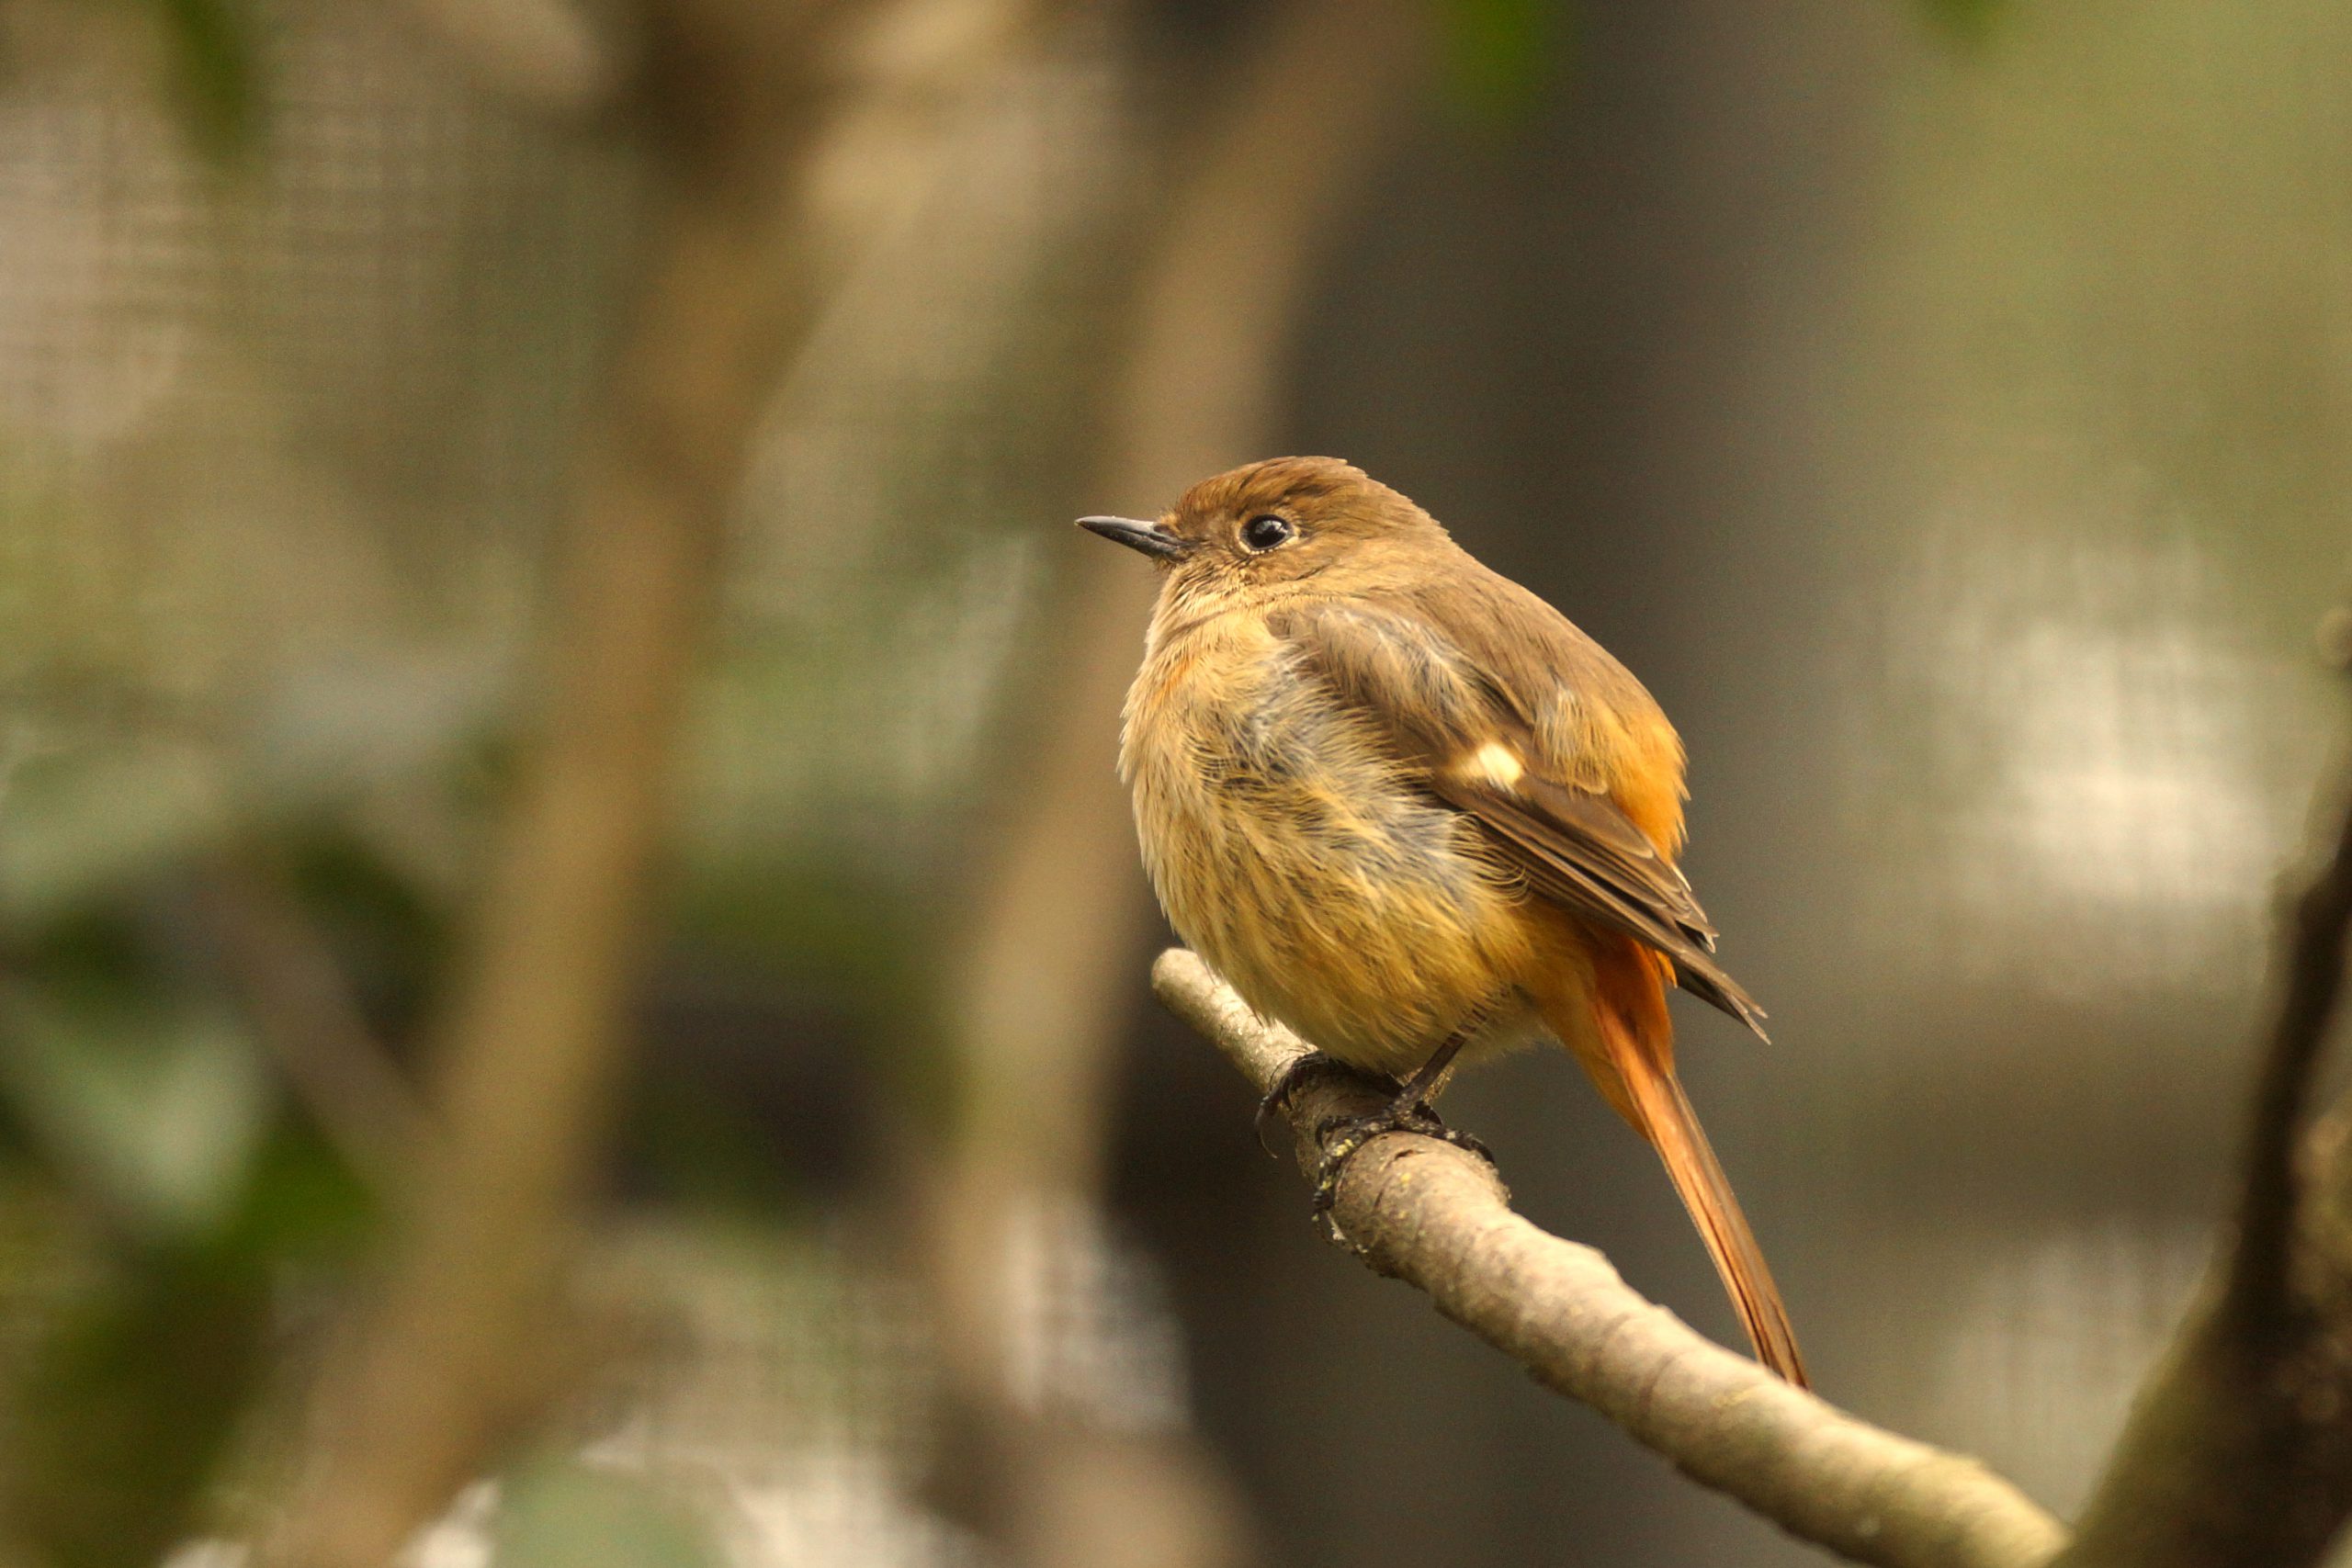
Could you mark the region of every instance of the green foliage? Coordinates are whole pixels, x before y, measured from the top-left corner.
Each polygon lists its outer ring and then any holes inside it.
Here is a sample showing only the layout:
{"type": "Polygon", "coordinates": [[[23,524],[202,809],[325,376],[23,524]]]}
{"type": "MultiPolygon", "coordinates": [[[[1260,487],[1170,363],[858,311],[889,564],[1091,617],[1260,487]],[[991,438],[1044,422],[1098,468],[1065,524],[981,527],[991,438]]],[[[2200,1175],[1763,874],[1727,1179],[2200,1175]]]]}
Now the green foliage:
{"type": "Polygon", "coordinates": [[[695,1212],[770,1218],[789,1211],[801,1195],[794,1173],[741,1105],[707,1087],[679,1080],[674,1075],[653,1072],[634,1090],[628,1104],[629,1142],[660,1195],[695,1212]]]}
{"type": "Polygon", "coordinates": [[[1476,118],[1497,124],[1517,121],[1528,112],[1555,70],[1560,49],[1575,25],[1568,0],[1442,0],[1441,8],[1451,96],[1476,118]]]}
{"type": "Polygon", "coordinates": [[[370,1197],[276,1089],[273,1069],[232,998],[194,888],[215,872],[227,846],[258,833],[279,845],[322,928],[339,947],[355,936],[380,975],[406,974],[436,949],[440,926],[427,901],[344,823],[335,799],[289,803],[240,784],[231,752],[187,714],[143,700],[48,702],[56,671],[36,671],[17,688],[0,784],[0,1230],[26,1235],[9,1259],[17,1280],[0,1334],[8,1465],[0,1472],[0,1532],[54,1568],[145,1568],[202,1521],[214,1483],[265,1383],[271,1292],[289,1267],[341,1263],[375,1221],[370,1197]]]}
{"type": "Polygon", "coordinates": [[[683,941],[752,964],[782,987],[820,1000],[876,1053],[876,1066],[896,1095],[920,1117],[944,1118],[954,1099],[944,1062],[925,1032],[928,1010],[939,976],[924,957],[938,951],[937,939],[926,933],[917,896],[880,886],[843,856],[828,862],[805,852],[788,859],[692,865],[673,919],[683,941]]]}
{"type": "Polygon", "coordinates": [[[172,47],[175,92],[191,138],[206,154],[223,161],[242,153],[252,144],[258,128],[260,92],[250,21],[235,0],[149,0],[172,47]]]}
{"type": "Polygon", "coordinates": [[[55,1303],[9,1395],[9,1465],[1,1483],[6,1526],[56,1568],[145,1568],[203,1523],[208,1494],[265,1374],[273,1282],[289,1261],[316,1263],[346,1256],[370,1219],[367,1198],[322,1147],[281,1130],[247,1165],[247,1178],[218,1222],[203,1232],[163,1240],[102,1239],[94,1276],[55,1303]]]}
{"type": "MultiPolygon", "coordinates": [[[[171,1234],[125,1230],[110,1207],[79,1226],[78,1247],[61,1234],[46,1237],[50,1258],[31,1279],[14,1281],[11,1335],[31,1328],[30,1342],[13,1360],[6,1402],[8,1468],[0,1472],[0,1518],[10,1537],[58,1568],[142,1568],[203,1524],[209,1495],[265,1376],[273,1285],[288,1263],[334,1263],[349,1256],[374,1219],[368,1198],[325,1148],[281,1125],[243,1161],[236,1188],[200,1225],[181,1212],[171,1234]]],[[[7,1189],[13,1229],[28,1213],[58,1207],[37,1199],[38,1179],[7,1189]]]]}
{"type": "Polygon", "coordinates": [[[272,1105],[266,1072],[253,1043],[229,1013],[187,998],[21,982],[0,987],[0,1028],[7,1045],[0,1055],[0,1095],[33,1145],[126,1227],[141,1235],[179,1238],[205,1235],[221,1226],[243,1189],[272,1105]]]}
{"type": "Polygon", "coordinates": [[[1998,13],[2005,7],[2005,0],[1920,0],[1930,22],[1947,35],[1967,42],[1978,41],[1988,35],[1998,13]]]}
{"type": "Polygon", "coordinates": [[[452,954],[451,914],[345,821],[330,819],[298,825],[282,834],[283,861],[292,893],[337,955],[354,991],[367,998],[389,1037],[399,1038],[414,1027],[452,954]]]}
{"type": "Polygon", "coordinates": [[[193,852],[222,831],[228,819],[216,763],[198,747],[178,739],[59,739],[22,757],[7,772],[0,812],[0,917],[18,931],[74,916],[119,897],[126,887],[163,864],[193,852]]]}
{"type": "Polygon", "coordinates": [[[887,998],[901,993],[912,981],[907,971],[916,916],[910,900],[873,886],[846,857],[826,862],[808,853],[788,859],[780,856],[747,865],[699,863],[671,913],[686,940],[758,965],[782,982],[814,986],[850,998],[887,998]]]}
{"type": "Polygon", "coordinates": [[[103,1285],[76,1300],[61,1316],[17,1398],[14,1463],[7,1473],[9,1519],[17,1533],[59,1568],[145,1568],[196,1524],[201,1492],[232,1434],[260,1361],[267,1303],[266,1277],[254,1258],[233,1246],[164,1248],[130,1260],[103,1285]]]}

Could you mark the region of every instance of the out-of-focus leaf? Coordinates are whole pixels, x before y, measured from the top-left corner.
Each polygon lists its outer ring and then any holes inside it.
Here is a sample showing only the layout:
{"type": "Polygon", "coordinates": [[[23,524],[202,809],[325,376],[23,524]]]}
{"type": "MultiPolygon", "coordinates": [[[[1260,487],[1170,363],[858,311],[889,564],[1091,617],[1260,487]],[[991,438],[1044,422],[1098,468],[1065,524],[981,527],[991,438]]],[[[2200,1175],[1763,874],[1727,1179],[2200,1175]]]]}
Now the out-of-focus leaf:
{"type": "Polygon", "coordinates": [[[714,858],[689,864],[674,919],[686,939],[763,971],[780,985],[837,1012],[846,1031],[876,1051],[877,1068],[918,1114],[945,1118],[956,1099],[948,1061],[929,1043],[925,1030],[939,976],[928,971],[921,956],[936,949],[917,902],[902,890],[878,885],[845,861],[825,863],[808,860],[720,863],[714,858]]]}
{"type": "Polygon", "coordinates": [[[284,854],[297,893],[341,962],[353,990],[387,1039],[400,1039],[413,1028],[429,995],[431,977],[444,972],[452,958],[448,912],[427,897],[420,882],[380,852],[373,841],[338,821],[327,821],[288,832],[284,854]]]}
{"type": "Polygon", "coordinates": [[[2005,8],[2005,0],[1920,0],[1932,24],[1951,36],[1972,42],[1983,39],[1989,31],[1998,13],[2005,8]]]}
{"type": "Polygon", "coordinates": [[[8,1524],[56,1568],[147,1568],[196,1526],[202,1488],[213,1474],[261,1369],[268,1303],[267,1276],[255,1258],[232,1247],[145,1250],[65,1313],[47,1338],[15,1401],[5,1490],[8,1524]]]}
{"type": "Polygon", "coordinates": [[[0,989],[0,1091],[19,1121],[68,1179],[87,1183],[119,1216],[143,1234],[187,1236],[216,1228],[241,1194],[271,1100],[266,1071],[254,1044],[229,1015],[199,1004],[162,1002],[140,997],[102,996],[14,982],[0,989]]]}
{"type": "Polygon", "coordinates": [[[195,746],[176,741],[148,739],[87,743],[39,752],[19,761],[0,778],[0,917],[21,928],[83,911],[161,863],[183,858],[223,831],[231,815],[214,761],[195,746]]]}
{"type": "Polygon", "coordinates": [[[473,650],[418,652],[392,648],[362,660],[309,664],[273,684],[254,716],[252,746],[256,784],[279,808],[337,807],[388,782],[446,775],[456,771],[469,751],[497,731],[505,674],[473,650]]]}
{"type": "Polygon", "coordinates": [[[759,1117],[759,1108],[726,1099],[707,1085],[684,1081],[669,1072],[652,1072],[629,1097],[626,1143],[661,1198],[693,1211],[773,1216],[804,1198],[802,1186],[759,1117]]]}
{"type": "Polygon", "coordinates": [[[253,142],[259,120],[258,76],[249,21],[233,0],[147,0],[154,7],[171,49],[175,85],[192,139],[209,156],[225,161],[243,152],[253,142]]]}
{"type": "MultiPolygon", "coordinates": [[[[234,1204],[207,1234],[153,1243],[104,1229],[88,1235],[100,1254],[74,1269],[28,1321],[40,1325],[21,1362],[12,1360],[6,1446],[11,1462],[0,1470],[0,1518],[12,1540],[28,1541],[53,1568],[145,1568],[203,1526],[206,1497],[267,1374],[274,1287],[286,1263],[329,1264],[349,1256],[375,1213],[368,1194],[323,1145],[282,1124],[262,1148],[234,1204]]],[[[21,1211],[26,1193],[5,1194],[21,1211]]]]}
{"type": "Polygon", "coordinates": [[[762,970],[775,979],[845,1004],[876,998],[898,1004],[917,977],[908,973],[910,953],[921,951],[920,908],[901,889],[878,885],[846,861],[766,859],[753,864],[741,859],[727,864],[715,858],[689,863],[687,885],[677,897],[674,919],[689,939],[762,970]]]}
{"type": "Polygon", "coordinates": [[[704,1525],[688,1508],[641,1480],[568,1462],[549,1461],[528,1468],[508,1480],[493,1530],[493,1568],[718,1568],[722,1559],[704,1525]]]}
{"type": "Polygon", "coordinates": [[[1440,0],[1451,89],[1456,101],[1482,119],[1508,122],[1524,115],[1556,67],[1559,51],[1574,23],[1569,0],[1440,0]]]}
{"type": "Polygon", "coordinates": [[[243,1200],[219,1234],[220,1243],[263,1261],[334,1265],[356,1254],[380,1215],[378,1193],[367,1187],[338,1153],[289,1118],[281,1118],[253,1160],[243,1200]]]}

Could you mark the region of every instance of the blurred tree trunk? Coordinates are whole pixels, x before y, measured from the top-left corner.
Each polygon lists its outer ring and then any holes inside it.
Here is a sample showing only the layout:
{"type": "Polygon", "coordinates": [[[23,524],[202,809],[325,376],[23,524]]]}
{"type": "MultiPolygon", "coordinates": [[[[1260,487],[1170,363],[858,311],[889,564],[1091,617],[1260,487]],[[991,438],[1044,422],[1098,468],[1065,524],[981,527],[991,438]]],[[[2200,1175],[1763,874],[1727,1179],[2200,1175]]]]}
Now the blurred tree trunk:
{"type": "Polygon", "coordinates": [[[470,955],[448,1011],[435,1089],[443,1156],[421,1175],[379,1296],[322,1381],[314,1461],[269,1560],[303,1568],[379,1568],[537,1409],[560,1371],[562,1265],[598,1156],[644,952],[679,721],[699,638],[714,616],[720,539],[755,424],[787,360],[817,320],[829,258],[898,209],[907,171],[889,143],[932,132],[935,100],[970,77],[1026,11],[1016,0],[984,6],[677,2],[651,16],[631,108],[656,153],[646,254],[596,416],[582,434],[549,629],[544,703],[491,867],[470,955]]]}
{"type": "MultiPolygon", "coordinates": [[[[1025,741],[1008,748],[987,873],[972,908],[944,1022],[956,1061],[960,1100],[945,1162],[924,1198],[933,1303],[961,1438],[943,1489],[1035,1568],[1213,1568],[1254,1555],[1232,1485],[1180,1434],[1114,1436],[1067,1411],[1029,1406],[1011,1385],[1007,1359],[1020,1332],[1007,1288],[1015,1229],[1078,1217],[1080,1234],[1097,1228],[1115,1043],[1136,993],[1148,906],[1114,761],[1122,698],[1136,666],[1156,579],[1138,560],[1075,536],[1045,614],[1046,679],[1025,741]]],[[[1193,480],[1267,452],[1280,427],[1279,396],[1301,309],[1333,229],[1415,96],[1417,70],[1428,52],[1415,0],[1295,0],[1264,22],[1251,59],[1204,114],[1180,117],[1197,141],[1181,159],[1170,212],[1145,261],[1089,508],[1156,514],[1193,480]]]]}

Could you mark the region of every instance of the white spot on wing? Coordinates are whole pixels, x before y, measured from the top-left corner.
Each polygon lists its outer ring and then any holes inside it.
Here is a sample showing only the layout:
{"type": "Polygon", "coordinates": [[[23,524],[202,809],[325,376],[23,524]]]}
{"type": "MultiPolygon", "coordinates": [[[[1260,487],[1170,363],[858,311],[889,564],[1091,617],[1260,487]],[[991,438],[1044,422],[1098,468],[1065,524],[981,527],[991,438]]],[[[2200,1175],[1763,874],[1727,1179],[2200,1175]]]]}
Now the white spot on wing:
{"type": "Polygon", "coordinates": [[[1501,789],[1512,790],[1525,772],[1524,766],[1511,750],[1500,742],[1491,741],[1482,746],[1459,765],[1459,771],[1466,776],[1480,778],[1501,789]]]}

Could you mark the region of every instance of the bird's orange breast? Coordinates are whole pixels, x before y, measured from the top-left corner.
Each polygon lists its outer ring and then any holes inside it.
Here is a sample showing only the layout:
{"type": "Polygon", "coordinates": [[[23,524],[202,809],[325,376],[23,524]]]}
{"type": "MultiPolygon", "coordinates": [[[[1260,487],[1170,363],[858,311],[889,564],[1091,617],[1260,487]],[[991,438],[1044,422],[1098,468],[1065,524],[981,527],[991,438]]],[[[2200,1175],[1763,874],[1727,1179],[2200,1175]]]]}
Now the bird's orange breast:
{"type": "Polygon", "coordinates": [[[1238,610],[1192,623],[1179,635],[1156,641],[1129,695],[1120,767],[1131,788],[1145,864],[1172,925],[1261,1014],[1279,1020],[1341,1058],[1379,1071],[1408,1072],[1476,1014],[1486,1043],[1517,1043],[1533,1029],[1512,982],[1532,961],[1525,896],[1462,816],[1412,787],[1376,734],[1311,679],[1257,615],[1238,610]]]}

